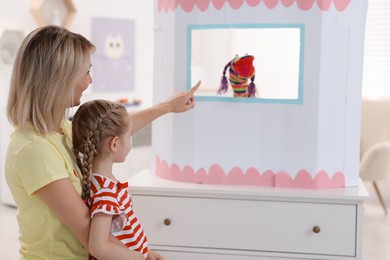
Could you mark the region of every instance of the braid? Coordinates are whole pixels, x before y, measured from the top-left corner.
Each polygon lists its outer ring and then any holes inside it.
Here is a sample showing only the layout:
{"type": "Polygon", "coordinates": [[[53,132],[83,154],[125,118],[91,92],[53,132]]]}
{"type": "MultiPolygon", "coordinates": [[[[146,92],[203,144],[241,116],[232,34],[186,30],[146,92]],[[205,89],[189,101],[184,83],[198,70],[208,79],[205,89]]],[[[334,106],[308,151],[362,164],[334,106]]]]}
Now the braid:
{"type": "Polygon", "coordinates": [[[88,201],[90,194],[90,175],[92,171],[92,163],[94,158],[97,154],[98,150],[98,144],[100,140],[99,132],[98,128],[102,120],[101,119],[96,122],[93,122],[89,129],[85,129],[85,133],[84,137],[78,147],[74,147],[74,153],[82,175],[82,200],[88,201]]]}
{"type": "Polygon", "coordinates": [[[119,136],[128,130],[128,123],[125,119],[128,115],[127,111],[122,105],[107,101],[101,100],[95,100],[83,104],[77,111],[73,118],[72,127],[73,151],[78,165],[82,174],[82,178],[81,182],[82,188],[82,199],[88,203],[90,196],[90,176],[92,172],[93,162],[100,151],[100,145],[102,140],[111,136],[119,136]]]}

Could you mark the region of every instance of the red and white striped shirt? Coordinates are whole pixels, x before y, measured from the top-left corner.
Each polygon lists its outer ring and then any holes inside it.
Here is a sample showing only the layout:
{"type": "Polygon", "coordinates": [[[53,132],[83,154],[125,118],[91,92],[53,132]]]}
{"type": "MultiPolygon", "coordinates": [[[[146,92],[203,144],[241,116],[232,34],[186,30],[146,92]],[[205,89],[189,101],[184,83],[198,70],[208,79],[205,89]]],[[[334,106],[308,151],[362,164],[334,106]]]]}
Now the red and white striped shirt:
{"type": "Polygon", "coordinates": [[[132,201],[127,189],[129,183],[121,183],[118,181],[114,181],[104,176],[97,174],[91,174],[91,192],[90,196],[91,214],[91,219],[96,213],[100,212],[113,216],[113,219],[111,227],[111,233],[131,250],[142,252],[146,259],[148,251],[147,238],[132,208],[132,201]]]}

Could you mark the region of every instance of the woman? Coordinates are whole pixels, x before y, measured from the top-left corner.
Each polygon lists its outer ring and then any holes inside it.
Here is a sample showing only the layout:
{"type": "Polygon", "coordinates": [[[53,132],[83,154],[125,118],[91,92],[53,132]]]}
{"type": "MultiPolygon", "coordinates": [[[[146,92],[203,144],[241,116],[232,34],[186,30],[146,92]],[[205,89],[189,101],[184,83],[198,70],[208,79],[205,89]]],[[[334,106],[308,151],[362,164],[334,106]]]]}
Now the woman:
{"type": "MultiPolygon", "coordinates": [[[[19,50],[14,65],[7,108],[7,116],[16,129],[11,138],[7,153],[5,165],[6,180],[14,198],[18,209],[17,217],[20,231],[20,259],[88,259],[88,248],[90,221],[89,210],[81,198],[81,174],[72,153],[71,123],[65,119],[66,108],[79,105],[82,94],[92,81],[89,71],[91,66],[91,55],[95,50],[95,46],[83,36],[71,32],[64,28],[55,26],[45,26],[35,30],[26,37],[19,50]]],[[[160,116],[172,112],[183,112],[194,107],[193,96],[200,83],[187,92],[176,94],[166,101],[132,115],[134,133],[160,116]]],[[[121,244],[116,238],[110,237],[111,241],[121,244]]]]}

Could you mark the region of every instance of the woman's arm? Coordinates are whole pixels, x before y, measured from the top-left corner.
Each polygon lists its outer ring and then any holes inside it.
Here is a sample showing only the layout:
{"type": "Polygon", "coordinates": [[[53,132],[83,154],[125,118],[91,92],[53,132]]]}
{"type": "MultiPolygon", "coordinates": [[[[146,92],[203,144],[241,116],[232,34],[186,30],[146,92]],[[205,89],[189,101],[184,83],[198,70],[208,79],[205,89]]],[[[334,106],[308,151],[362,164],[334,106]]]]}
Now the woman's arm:
{"type": "Polygon", "coordinates": [[[145,260],[145,258],[140,252],[134,251],[124,247],[118,245],[114,243],[109,240],[110,234],[110,229],[112,218],[112,216],[102,213],[96,213],[93,217],[91,222],[89,246],[90,252],[94,257],[100,260],[106,260],[104,259],[113,260],[131,259],[138,260],[145,260]]]}
{"type": "MultiPolygon", "coordinates": [[[[86,248],[89,252],[88,244],[90,228],[90,216],[89,209],[85,204],[75,189],[69,178],[57,180],[39,189],[36,193],[40,198],[54,213],[62,223],[69,228],[85,249],[86,248]]],[[[126,248],[119,240],[112,236],[109,236],[110,241],[126,248]]]]}
{"type": "Polygon", "coordinates": [[[184,92],[178,93],[174,95],[164,102],[158,104],[149,108],[132,114],[132,132],[134,133],[141,129],[159,117],[165,114],[173,112],[184,112],[194,107],[194,95],[195,91],[199,88],[201,82],[199,81],[196,85],[191,88],[188,92],[184,92]]]}
{"type": "Polygon", "coordinates": [[[61,222],[65,224],[85,248],[88,249],[88,239],[90,223],[90,215],[88,207],[84,203],[75,189],[69,178],[65,178],[52,182],[36,191],[36,193],[45,204],[51,209],[61,222]]]}

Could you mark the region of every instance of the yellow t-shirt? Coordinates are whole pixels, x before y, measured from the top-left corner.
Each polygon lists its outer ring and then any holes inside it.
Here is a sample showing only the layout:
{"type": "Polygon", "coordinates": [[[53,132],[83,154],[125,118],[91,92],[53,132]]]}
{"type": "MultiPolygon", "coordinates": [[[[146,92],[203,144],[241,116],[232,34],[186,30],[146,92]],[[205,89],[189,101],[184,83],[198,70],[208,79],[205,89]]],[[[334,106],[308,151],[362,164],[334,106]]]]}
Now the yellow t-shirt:
{"type": "Polygon", "coordinates": [[[63,131],[65,135],[57,133],[50,134],[43,136],[39,135],[33,128],[26,132],[22,132],[18,129],[12,134],[6,157],[5,168],[5,172],[7,183],[15,200],[18,212],[17,217],[19,228],[20,254],[22,259],[37,259],[41,260],[48,259],[52,260],[59,259],[85,260],[88,259],[88,253],[82,246],[77,239],[71,232],[51,211],[39,198],[35,193],[39,189],[48,184],[54,181],[65,178],[70,178],[77,192],[81,195],[81,185],[78,177],[79,171],[71,150],[71,123],[68,121],[63,124],[63,131]]]}

